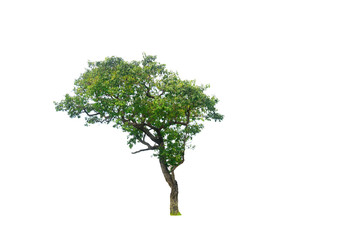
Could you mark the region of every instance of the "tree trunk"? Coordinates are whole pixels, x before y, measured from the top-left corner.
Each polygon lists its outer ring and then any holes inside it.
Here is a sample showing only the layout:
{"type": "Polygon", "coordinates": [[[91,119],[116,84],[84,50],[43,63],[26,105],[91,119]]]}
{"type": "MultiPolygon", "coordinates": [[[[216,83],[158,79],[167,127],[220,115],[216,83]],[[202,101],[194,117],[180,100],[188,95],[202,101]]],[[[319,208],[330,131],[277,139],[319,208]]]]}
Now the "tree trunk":
{"type": "Polygon", "coordinates": [[[166,181],[170,187],[171,188],[170,199],[170,215],[181,215],[178,208],[178,185],[176,179],[175,181],[175,176],[173,171],[172,174],[171,174],[167,167],[165,163],[165,160],[160,158],[160,163],[162,171],[166,181]]]}
{"type": "Polygon", "coordinates": [[[170,201],[170,215],[181,215],[178,208],[178,187],[177,182],[174,178],[174,183],[172,187],[171,186],[170,201]]]}

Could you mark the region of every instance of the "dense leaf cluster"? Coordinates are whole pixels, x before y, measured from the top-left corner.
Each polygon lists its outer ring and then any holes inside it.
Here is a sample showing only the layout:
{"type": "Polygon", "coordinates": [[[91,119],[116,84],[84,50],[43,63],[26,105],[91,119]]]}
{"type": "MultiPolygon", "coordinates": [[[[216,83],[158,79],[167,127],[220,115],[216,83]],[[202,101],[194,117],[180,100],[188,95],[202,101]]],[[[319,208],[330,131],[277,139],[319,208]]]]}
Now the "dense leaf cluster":
{"type": "Polygon", "coordinates": [[[86,125],[97,123],[110,123],[128,133],[128,144],[131,149],[137,143],[143,143],[148,148],[138,151],[153,150],[155,156],[159,156],[165,163],[169,171],[173,172],[184,160],[184,152],[189,142],[195,134],[199,133],[203,127],[200,121],[209,120],[221,121],[223,117],[217,110],[215,106],[219,100],[213,96],[208,96],[203,92],[210,86],[196,86],[195,81],[181,80],[177,73],[167,70],[165,65],[156,62],[156,56],[149,56],[144,54],[142,60],[129,62],[117,57],[107,58],[103,61],[89,62],[89,68],[75,81],[73,95],[66,94],[63,100],[55,103],[57,111],[66,111],[71,118],[85,116],[86,125]]]}

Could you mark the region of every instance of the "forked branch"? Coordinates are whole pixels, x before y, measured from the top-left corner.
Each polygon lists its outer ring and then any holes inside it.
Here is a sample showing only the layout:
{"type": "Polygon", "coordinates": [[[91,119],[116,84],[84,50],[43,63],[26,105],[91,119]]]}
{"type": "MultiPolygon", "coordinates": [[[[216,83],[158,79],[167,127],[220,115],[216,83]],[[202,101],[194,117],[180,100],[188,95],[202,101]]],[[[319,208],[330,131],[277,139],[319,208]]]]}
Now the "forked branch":
{"type": "Polygon", "coordinates": [[[146,149],[142,149],[134,152],[132,152],[132,154],[136,154],[141,152],[146,151],[158,149],[159,146],[155,145],[156,146],[152,146],[146,149]]]}

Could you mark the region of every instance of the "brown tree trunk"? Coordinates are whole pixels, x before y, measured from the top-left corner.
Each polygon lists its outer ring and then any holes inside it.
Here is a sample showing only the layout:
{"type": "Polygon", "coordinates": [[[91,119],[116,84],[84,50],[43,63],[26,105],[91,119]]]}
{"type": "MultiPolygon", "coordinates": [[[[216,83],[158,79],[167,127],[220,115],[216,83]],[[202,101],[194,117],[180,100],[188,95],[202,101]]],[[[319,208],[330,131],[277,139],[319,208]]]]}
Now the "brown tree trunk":
{"type": "Polygon", "coordinates": [[[178,208],[178,185],[176,179],[175,181],[175,177],[174,172],[170,173],[165,163],[165,160],[160,158],[160,163],[162,171],[166,181],[170,187],[171,188],[170,199],[170,215],[181,215],[178,208]]]}
{"type": "Polygon", "coordinates": [[[171,188],[170,199],[170,215],[181,215],[178,208],[178,187],[177,182],[174,178],[174,184],[171,188]]]}

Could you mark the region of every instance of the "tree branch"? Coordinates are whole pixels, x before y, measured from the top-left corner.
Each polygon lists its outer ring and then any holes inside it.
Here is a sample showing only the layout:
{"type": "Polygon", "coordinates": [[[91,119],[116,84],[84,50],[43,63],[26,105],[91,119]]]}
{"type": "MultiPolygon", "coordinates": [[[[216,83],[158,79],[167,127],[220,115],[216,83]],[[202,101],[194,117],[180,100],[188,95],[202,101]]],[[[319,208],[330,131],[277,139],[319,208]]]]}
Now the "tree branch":
{"type": "Polygon", "coordinates": [[[140,125],[136,126],[134,127],[136,127],[140,130],[141,130],[153,141],[158,144],[160,144],[160,142],[159,138],[157,138],[143,125],[138,126],[140,125]]]}
{"type": "Polygon", "coordinates": [[[152,98],[156,98],[150,94],[150,90],[148,89],[147,93],[146,91],[146,96],[152,98]]]}
{"type": "Polygon", "coordinates": [[[141,139],[137,139],[138,141],[145,145],[149,148],[153,148],[152,147],[149,143],[145,141],[145,138],[146,134],[144,134],[144,136],[142,140],[141,139]]]}
{"type": "Polygon", "coordinates": [[[149,148],[138,150],[140,151],[132,152],[132,154],[134,154],[145,151],[158,149],[160,147],[157,145],[152,146],[147,142],[145,141],[145,137],[147,136],[144,132],[144,135],[142,139],[141,138],[137,138],[137,140],[148,147],[149,148]]]}
{"type": "Polygon", "coordinates": [[[144,83],[145,88],[147,89],[146,96],[154,99],[155,97],[150,94],[150,87],[147,87],[144,83]]]}
{"type": "Polygon", "coordinates": [[[150,147],[146,149],[142,149],[135,152],[132,152],[132,154],[136,154],[141,152],[146,151],[158,149],[159,146],[155,145],[156,146],[150,146],[150,147]]]}
{"type": "Polygon", "coordinates": [[[145,123],[144,121],[143,125],[150,127],[152,129],[157,132],[161,130],[161,129],[154,126],[148,123],[145,123]]]}
{"type": "Polygon", "coordinates": [[[187,123],[183,122],[176,121],[173,121],[169,122],[169,125],[176,124],[187,126],[188,125],[188,121],[187,123]]]}
{"type": "MultiPolygon", "coordinates": [[[[143,123],[144,124],[139,124],[135,122],[130,122],[132,121],[125,119],[122,115],[122,120],[132,126],[142,131],[153,141],[158,144],[160,144],[160,139],[154,136],[146,127],[147,124],[143,123]]],[[[157,131],[159,131],[159,129],[156,129],[154,126],[154,130],[157,131]]],[[[150,124],[149,126],[151,126],[150,124]]]]}
{"type": "Polygon", "coordinates": [[[177,121],[171,121],[167,123],[162,125],[159,129],[160,130],[166,128],[164,127],[168,127],[174,124],[182,125],[187,127],[189,123],[189,121],[185,122],[177,121]]]}
{"type": "Polygon", "coordinates": [[[93,116],[100,115],[100,113],[97,113],[91,114],[88,112],[87,111],[84,107],[83,111],[88,115],[86,116],[92,117],[93,116]]]}
{"type": "Polygon", "coordinates": [[[153,150],[150,148],[146,149],[144,149],[136,151],[137,152],[132,152],[132,154],[136,154],[144,151],[153,150]]]}

